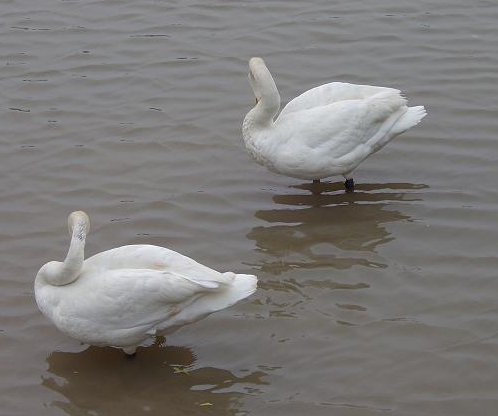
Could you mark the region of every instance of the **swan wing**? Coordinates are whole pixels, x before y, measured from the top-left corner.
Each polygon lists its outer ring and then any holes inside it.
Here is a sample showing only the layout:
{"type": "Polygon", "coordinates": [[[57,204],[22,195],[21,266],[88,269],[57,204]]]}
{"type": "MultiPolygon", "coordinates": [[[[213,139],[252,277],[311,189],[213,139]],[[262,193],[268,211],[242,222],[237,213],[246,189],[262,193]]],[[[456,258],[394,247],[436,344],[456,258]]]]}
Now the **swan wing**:
{"type": "Polygon", "coordinates": [[[306,110],[321,106],[325,106],[342,101],[351,100],[363,100],[384,91],[399,92],[398,90],[389,88],[364,85],[360,85],[338,82],[333,82],[310,89],[292,100],[284,107],[279,116],[287,115],[294,112],[306,110]]]}
{"type": "MultiPolygon", "coordinates": [[[[95,331],[118,330],[127,330],[151,327],[158,323],[163,321],[185,309],[197,299],[208,292],[216,292],[230,280],[220,272],[218,278],[207,277],[196,270],[191,270],[189,274],[157,270],[139,269],[116,269],[105,272],[91,273],[81,276],[70,289],[69,285],[66,291],[60,294],[57,307],[53,309],[56,314],[54,321],[60,326],[76,330],[80,328],[95,331]]],[[[62,286],[51,290],[64,290],[62,286]]]]}
{"type": "Polygon", "coordinates": [[[215,290],[228,283],[227,279],[220,272],[218,279],[206,276],[196,270],[191,270],[186,273],[181,273],[159,270],[137,269],[116,269],[102,273],[92,281],[94,301],[98,304],[99,298],[112,299],[116,306],[126,308],[130,305],[149,305],[160,303],[166,305],[174,305],[183,303],[204,293],[215,290]]]}
{"type": "Polygon", "coordinates": [[[290,113],[276,121],[275,126],[280,133],[281,137],[286,137],[285,145],[295,153],[306,155],[312,153],[317,156],[324,155],[323,162],[328,164],[331,158],[339,159],[352,157],[359,158],[359,152],[366,155],[372,152],[377,141],[383,138],[399,117],[406,111],[405,100],[398,91],[389,89],[362,100],[347,100],[323,106],[290,113]]]}

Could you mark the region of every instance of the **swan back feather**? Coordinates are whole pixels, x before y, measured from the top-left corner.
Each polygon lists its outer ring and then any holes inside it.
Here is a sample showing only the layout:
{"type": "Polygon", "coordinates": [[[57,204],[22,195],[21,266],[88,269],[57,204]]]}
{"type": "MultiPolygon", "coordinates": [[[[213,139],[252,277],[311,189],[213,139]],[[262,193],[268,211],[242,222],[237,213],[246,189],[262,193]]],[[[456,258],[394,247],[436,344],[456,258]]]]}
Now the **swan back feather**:
{"type": "Polygon", "coordinates": [[[301,94],[289,102],[281,111],[280,116],[299,111],[310,109],[319,106],[324,106],[341,101],[352,100],[361,100],[366,99],[379,93],[385,91],[391,91],[399,94],[401,91],[391,88],[380,87],[365,85],[358,85],[341,82],[333,82],[315,87],[301,94]]]}

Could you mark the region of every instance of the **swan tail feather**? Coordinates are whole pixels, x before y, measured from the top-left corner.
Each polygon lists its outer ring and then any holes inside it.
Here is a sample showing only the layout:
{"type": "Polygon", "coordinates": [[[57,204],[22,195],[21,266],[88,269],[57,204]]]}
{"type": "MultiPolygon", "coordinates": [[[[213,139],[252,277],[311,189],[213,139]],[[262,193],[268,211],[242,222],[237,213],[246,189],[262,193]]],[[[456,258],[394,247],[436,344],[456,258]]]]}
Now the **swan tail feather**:
{"type": "Polygon", "coordinates": [[[391,135],[398,135],[404,132],[418,124],[427,114],[424,106],[416,106],[414,107],[409,107],[405,113],[398,120],[391,131],[391,135]]]}
{"type": "Polygon", "coordinates": [[[229,307],[241,300],[249,296],[257,290],[257,277],[253,275],[241,274],[236,274],[230,272],[221,274],[231,280],[231,284],[223,285],[223,290],[218,290],[206,293],[189,306],[170,319],[169,326],[173,326],[182,325],[196,321],[205,317],[212,313],[216,312],[229,307]]]}
{"type": "Polygon", "coordinates": [[[232,272],[224,272],[215,277],[217,278],[200,276],[191,276],[175,273],[174,274],[200,286],[205,289],[212,290],[218,290],[222,293],[231,290],[234,288],[243,292],[252,290],[252,292],[248,293],[245,297],[253,293],[256,289],[256,285],[257,279],[254,275],[236,274],[232,272]]]}
{"type": "Polygon", "coordinates": [[[257,283],[258,279],[255,275],[241,274],[236,274],[229,272],[228,273],[224,273],[224,275],[230,274],[232,278],[232,282],[226,290],[227,300],[230,302],[228,306],[229,306],[249,296],[255,292],[257,288],[257,283]]]}
{"type": "MultiPolygon", "coordinates": [[[[401,108],[406,105],[407,101],[400,91],[395,89],[388,89],[388,90],[380,92],[370,97],[366,100],[366,104],[376,107],[381,106],[386,109],[389,113],[393,113],[397,111],[401,108]]],[[[380,112],[379,115],[380,115],[384,112],[380,112]]]]}
{"type": "Polygon", "coordinates": [[[231,272],[221,273],[225,281],[219,288],[219,290],[208,293],[202,298],[206,299],[212,305],[218,306],[212,312],[226,308],[247,297],[256,291],[257,287],[257,277],[253,275],[243,274],[236,274],[231,272]]]}

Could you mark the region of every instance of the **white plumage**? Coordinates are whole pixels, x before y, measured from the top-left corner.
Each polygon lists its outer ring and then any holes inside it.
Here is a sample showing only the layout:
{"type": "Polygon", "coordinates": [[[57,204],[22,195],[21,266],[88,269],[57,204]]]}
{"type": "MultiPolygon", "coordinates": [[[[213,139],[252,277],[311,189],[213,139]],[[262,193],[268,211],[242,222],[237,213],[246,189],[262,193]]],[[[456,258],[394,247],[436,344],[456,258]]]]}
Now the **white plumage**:
{"type": "Polygon", "coordinates": [[[123,246],[100,253],[84,260],[85,237],[89,229],[89,219],[83,211],[71,213],[68,222],[72,238],[68,254],[64,262],[49,262],[40,269],[35,279],[35,297],[40,310],[64,333],[85,343],[100,346],[111,346],[121,348],[128,354],[133,354],[138,346],[148,344],[158,331],[163,331],[196,321],[216,311],[223,309],[252,294],[257,288],[257,276],[243,274],[221,273],[202,265],[187,257],[166,248],[149,245],[135,245],[123,246]]]}
{"type": "Polygon", "coordinates": [[[389,88],[334,82],[311,89],[289,102],[274,121],[280,107],[280,97],[273,79],[262,58],[252,58],[249,62],[249,79],[258,104],[245,116],[242,129],[245,145],[257,161],[274,172],[301,179],[316,180],[339,174],[352,181],[352,172],[364,159],[380,149],[396,136],[419,123],[426,114],[424,106],[408,107],[399,90],[389,88]]]}

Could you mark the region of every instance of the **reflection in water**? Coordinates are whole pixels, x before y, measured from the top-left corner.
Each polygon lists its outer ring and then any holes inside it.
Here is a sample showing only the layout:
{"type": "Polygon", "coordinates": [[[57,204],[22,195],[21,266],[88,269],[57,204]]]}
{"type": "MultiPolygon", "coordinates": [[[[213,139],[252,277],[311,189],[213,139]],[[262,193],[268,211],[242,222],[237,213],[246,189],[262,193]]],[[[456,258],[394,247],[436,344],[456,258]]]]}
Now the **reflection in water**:
{"type": "Polygon", "coordinates": [[[199,415],[227,415],[240,414],[240,391],[254,391],[254,385],[264,384],[261,379],[265,372],[253,372],[244,377],[238,377],[226,370],[209,367],[191,369],[195,361],[195,356],[188,348],[172,346],[162,347],[157,343],[150,347],[139,350],[135,358],[130,359],[117,349],[91,347],[80,353],[53,352],[47,359],[51,376],[43,378],[42,384],[65,397],[66,401],[56,401],[51,404],[72,415],[135,415],[139,414],[156,415],[174,415],[178,414],[199,415]]]}
{"type": "Polygon", "coordinates": [[[343,185],[336,183],[321,183],[316,185],[309,184],[298,185],[293,188],[311,191],[311,194],[288,194],[276,195],[272,198],[276,204],[285,205],[285,208],[259,211],[255,212],[256,217],[274,225],[254,227],[247,237],[255,241],[259,251],[264,253],[268,256],[261,262],[260,269],[271,274],[278,274],[292,269],[326,267],[345,269],[357,264],[373,267],[386,267],[383,263],[371,259],[376,247],[390,241],[394,238],[382,224],[390,222],[408,220],[410,217],[390,208],[386,209],[392,201],[417,201],[417,193],[405,191],[425,188],[428,186],[403,183],[394,184],[358,185],[354,193],[345,193],[342,189],[343,185]]]}

